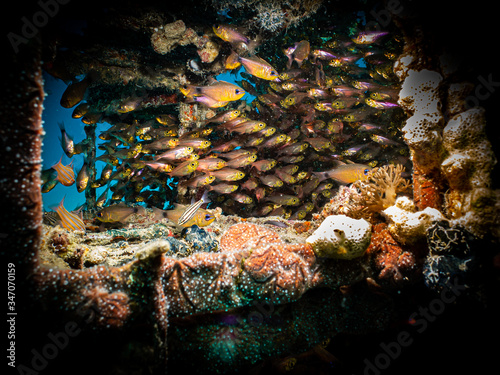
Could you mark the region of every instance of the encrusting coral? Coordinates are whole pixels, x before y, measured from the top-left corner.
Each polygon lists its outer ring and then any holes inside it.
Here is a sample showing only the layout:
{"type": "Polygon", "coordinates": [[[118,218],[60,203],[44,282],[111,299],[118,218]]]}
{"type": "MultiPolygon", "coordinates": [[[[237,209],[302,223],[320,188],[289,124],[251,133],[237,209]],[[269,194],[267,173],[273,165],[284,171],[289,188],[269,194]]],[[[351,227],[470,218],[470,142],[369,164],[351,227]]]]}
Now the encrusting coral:
{"type": "Polygon", "coordinates": [[[373,226],[371,242],[366,252],[372,257],[375,268],[380,270],[378,277],[379,281],[383,283],[388,282],[392,285],[400,285],[403,283],[415,278],[417,269],[417,265],[415,253],[407,250],[392,236],[385,223],[380,223],[373,226]]]}

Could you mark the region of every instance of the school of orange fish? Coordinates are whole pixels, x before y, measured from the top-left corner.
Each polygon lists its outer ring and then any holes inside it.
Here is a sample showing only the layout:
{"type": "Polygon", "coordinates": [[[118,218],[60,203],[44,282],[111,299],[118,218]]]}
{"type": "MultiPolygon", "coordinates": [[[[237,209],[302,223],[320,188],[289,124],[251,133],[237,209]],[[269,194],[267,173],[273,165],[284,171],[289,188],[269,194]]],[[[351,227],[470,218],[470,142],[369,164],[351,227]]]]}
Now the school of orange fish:
{"type": "MultiPolygon", "coordinates": [[[[372,167],[389,163],[405,164],[410,171],[407,149],[399,138],[404,114],[397,104],[399,88],[393,72],[393,61],[397,55],[398,41],[386,32],[361,32],[350,38],[340,35],[323,38],[321,45],[312,45],[305,39],[283,49],[280,65],[287,66],[281,74],[265,59],[249,52],[255,48],[253,41],[229,25],[214,26],[214,35],[231,45],[233,52],[224,58],[226,70],[244,68],[243,80],[233,83],[213,80],[209,85],[185,84],[180,90],[183,101],[211,108],[217,114],[180,135],[175,115],[159,115],[147,122],[117,123],[98,137],[107,142],[99,147],[107,152],[95,160],[107,163],[98,179],[91,183],[91,187],[109,186],[97,200],[97,207],[107,206],[108,188],[112,191],[111,202],[146,202],[149,207],[161,207],[175,196],[169,193],[175,186],[180,200],[187,201],[207,190],[213,206],[220,206],[224,213],[246,217],[279,216],[292,219],[303,219],[329,200],[338,184],[348,184],[364,178],[372,167]],[[246,92],[258,97],[248,106],[237,105],[246,92]]],[[[90,186],[86,161],[76,179],[68,171],[72,168],[59,163],[43,176],[45,192],[58,182],[66,185],[76,181],[79,192],[90,186]]],[[[68,156],[81,152],[77,148],[61,126],[62,146],[68,156]]],[[[135,99],[120,103],[118,113],[130,113],[140,106],[141,100],[135,99]]],[[[72,95],[63,95],[62,106],[69,107],[79,104],[72,95]]],[[[73,118],[85,116],[87,103],[81,103],[74,111],[73,118]]],[[[202,218],[195,224],[204,225],[202,218]]]]}

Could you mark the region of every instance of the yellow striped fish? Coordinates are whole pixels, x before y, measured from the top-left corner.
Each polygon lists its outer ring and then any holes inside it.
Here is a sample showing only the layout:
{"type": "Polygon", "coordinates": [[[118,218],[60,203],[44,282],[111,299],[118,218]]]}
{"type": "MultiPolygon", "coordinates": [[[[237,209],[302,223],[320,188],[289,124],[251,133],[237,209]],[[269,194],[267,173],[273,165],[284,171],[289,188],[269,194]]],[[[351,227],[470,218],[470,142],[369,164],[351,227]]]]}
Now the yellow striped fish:
{"type": "Polygon", "coordinates": [[[72,212],[67,211],[64,206],[64,202],[65,196],[63,198],[57,207],[55,207],[55,210],[58,214],[60,218],[60,225],[64,228],[71,231],[77,230],[80,231],[85,231],[85,225],[81,216],[76,214],[72,212]]]}
{"type": "Polygon", "coordinates": [[[72,167],[73,161],[68,165],[66,165],[66,166],[62,164],[62,155],[61,158],[59,162],[53,166],[51,167],[57,171],[57,178],[56,178],[62,185],[67,186],[71,186],[74,182],[75,184],[75,175],[74,171],[72,167]]]}
{"type": "MultiPolygon", "coordinates": [[[[210,202],[208,198],[208,191],[205,191],[201,199],[194,203],[189,206],[182,214],[178,220],[177,224],[182,226],[190,221],[195,215],[198,210],[202,204],[210,202]]],[[[213,221],[212,218],[214,219],[212,215],[208,214],[204,218],[207,223],[199,226],[203,226],[207,225],[213,221]]],[[[193,224],[199,224],[197,221],[193,224]]]]}

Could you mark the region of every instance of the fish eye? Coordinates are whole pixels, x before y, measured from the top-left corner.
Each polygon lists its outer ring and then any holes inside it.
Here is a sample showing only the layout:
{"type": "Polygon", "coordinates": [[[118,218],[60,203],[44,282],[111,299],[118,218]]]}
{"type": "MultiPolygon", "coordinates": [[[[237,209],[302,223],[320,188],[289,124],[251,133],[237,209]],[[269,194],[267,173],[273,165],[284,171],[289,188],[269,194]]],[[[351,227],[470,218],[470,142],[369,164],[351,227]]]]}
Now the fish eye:
{"type": "Polygon", "coordinates": [[[206,214],[205,217],[205,221],[208,221],[212,219],[214,217],[210,214],[206,214]]]}
{"type": "Polygon", "coordinates": [[[235,93],[238,94],[242,92],[241,90],[237,89],[235,89],[235,93]]]}
{"type": "Polygon", "coordinates": [[[368,168],[363,171],[364,175],[367,175],[370,170],[368,168]]]}
{"type": "Polygon", "coordinates": [[[97,215],[97,217],[102,217],[102,212],[98,212],[97,215]]]}
{"type": "Polygon", "coordinates": [[[278,73],[274,71],[271,71],[270,75],[273,76],[278,76],[278,73]]]}

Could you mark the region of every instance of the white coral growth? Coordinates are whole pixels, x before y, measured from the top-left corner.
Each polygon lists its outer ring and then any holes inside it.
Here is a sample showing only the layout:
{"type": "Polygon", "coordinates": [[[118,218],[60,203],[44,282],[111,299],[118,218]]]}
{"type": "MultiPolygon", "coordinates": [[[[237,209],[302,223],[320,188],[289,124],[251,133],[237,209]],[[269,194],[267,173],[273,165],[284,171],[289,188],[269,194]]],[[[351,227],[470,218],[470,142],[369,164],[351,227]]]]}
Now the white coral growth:
{"type": "Polygon", "coordinates": [[[318,229],[305,241],[312,246],[317,256],[344,259],[351,259],[362,256],[370,243],[371,237],[371,226],[366,220],[362,219],[357,220],[343,215],[331,215],[325,219],[318,229]]]}
{"type": "Polygon", "coordinates": [[[258,14],[255,16],[255,20],[258,24],[262,28],[269,31],[274,32],[280,29],[284,26],[285,20],[285,15],[281,8],[276,4],[258,4],[256,8],[258,14]]]}

